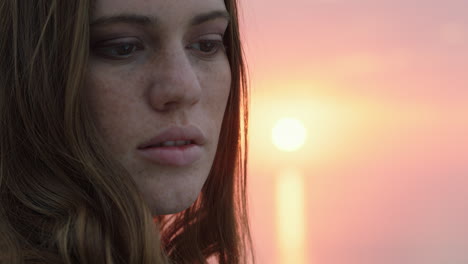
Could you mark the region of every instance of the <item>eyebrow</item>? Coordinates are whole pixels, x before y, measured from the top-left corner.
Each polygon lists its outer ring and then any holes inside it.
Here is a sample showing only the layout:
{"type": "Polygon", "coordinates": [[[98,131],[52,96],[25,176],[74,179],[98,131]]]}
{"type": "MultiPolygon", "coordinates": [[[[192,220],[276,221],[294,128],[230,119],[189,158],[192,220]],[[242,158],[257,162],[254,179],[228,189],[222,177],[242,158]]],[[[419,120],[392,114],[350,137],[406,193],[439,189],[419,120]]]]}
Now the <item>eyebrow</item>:
{"type": "MultiPolygon", "coordinates": [[[[122,14],[107,16],[100,17],[94,20],[90,23],[90,27],[101,26],[109,24],[118,23],[123,23],[134,24],[144,26],[158,25],[158,18],[154,16],[141,15],[128,13],[122,13],[122,14]]],[[[189,25],[194,26],[202,24],[206,22],[220,18],[226,19],[229,23],[230,19],[230,16],[228,12],[223,10],[217,10],[209,12],[200,14],[194,17],[189,21],[189,25]]]]}

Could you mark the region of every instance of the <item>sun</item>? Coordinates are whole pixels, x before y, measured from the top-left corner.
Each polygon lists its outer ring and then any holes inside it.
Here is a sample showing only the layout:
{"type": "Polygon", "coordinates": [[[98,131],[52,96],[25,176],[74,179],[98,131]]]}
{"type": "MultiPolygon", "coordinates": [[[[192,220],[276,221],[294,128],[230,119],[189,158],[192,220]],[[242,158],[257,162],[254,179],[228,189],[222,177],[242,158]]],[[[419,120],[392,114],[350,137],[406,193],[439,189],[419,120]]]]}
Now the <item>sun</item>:
{"type": "Polygon", "coordinates": [[[299,149],[304,145],[306,138],[306,129],[302,122],[295,118],[284,118],[279,120],[278,120],[272,130],[272,140],[274,145],[279,149],[283,151],[290,152],[295,151],[299,149]]]}

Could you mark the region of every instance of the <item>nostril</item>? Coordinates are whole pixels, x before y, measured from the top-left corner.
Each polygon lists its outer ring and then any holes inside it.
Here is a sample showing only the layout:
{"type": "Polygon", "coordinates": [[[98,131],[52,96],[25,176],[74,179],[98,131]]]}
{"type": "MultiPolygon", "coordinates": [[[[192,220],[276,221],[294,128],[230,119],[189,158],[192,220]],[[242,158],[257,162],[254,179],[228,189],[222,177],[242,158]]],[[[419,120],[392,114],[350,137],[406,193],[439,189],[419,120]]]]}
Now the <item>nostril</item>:
{"type": "Polygon", "coordinates": [[[180,104],[179,103],[175,101],[170,101],[172,102],[168,102],[164,103],[162,107],[161,106],[161,111],[171,111],[177,109],[180,104]]]}

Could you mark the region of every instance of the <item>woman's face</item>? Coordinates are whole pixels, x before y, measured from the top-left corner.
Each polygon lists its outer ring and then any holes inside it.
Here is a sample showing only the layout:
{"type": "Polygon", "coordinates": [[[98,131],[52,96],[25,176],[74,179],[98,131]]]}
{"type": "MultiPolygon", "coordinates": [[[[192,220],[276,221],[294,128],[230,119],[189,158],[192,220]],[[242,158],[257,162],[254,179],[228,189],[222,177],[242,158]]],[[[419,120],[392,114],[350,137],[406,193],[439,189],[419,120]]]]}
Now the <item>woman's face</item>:
{"type": "Polygon", "coordinates": [[[229,21],[224,0],[97,0],[93,9],[91,27],[91,53],[85,93],[100,132],[110,153],[129,171],[154,215],[175,213],[187,208],[195,201],[212,167],[231,83],[230,67],[222,41],[229,21]]]}

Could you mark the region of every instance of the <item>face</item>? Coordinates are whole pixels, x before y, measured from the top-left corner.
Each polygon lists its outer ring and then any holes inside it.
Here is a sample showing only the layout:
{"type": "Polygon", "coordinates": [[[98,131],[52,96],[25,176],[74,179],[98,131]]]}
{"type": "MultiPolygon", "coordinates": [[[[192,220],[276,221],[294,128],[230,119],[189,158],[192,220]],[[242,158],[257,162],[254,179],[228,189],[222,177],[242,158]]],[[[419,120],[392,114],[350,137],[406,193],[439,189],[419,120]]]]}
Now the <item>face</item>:
{"type": "Polygon", "coordinates": [[[105,148],[120,162],[133,178],[154,215],[168,214],[178,212],[190,206],[198,196],[213,164],[222,122],[231,84],[230,67],[222,40],[229,21],[223,0],[97,0],[93,8],[91,27],[91,51],[85,96],[94,116],[99,131],[105,142],[105,148]]]}

